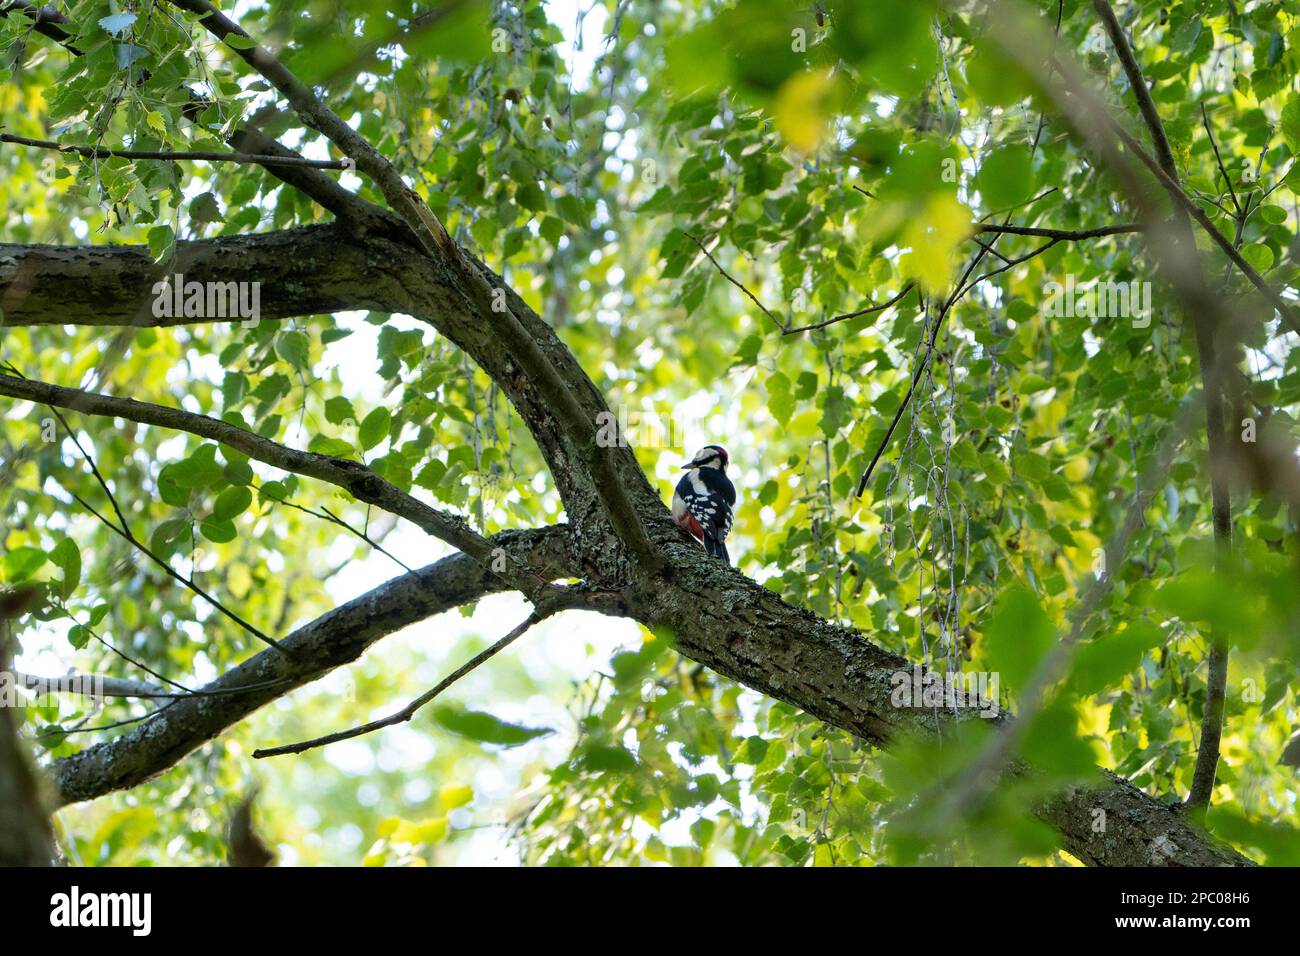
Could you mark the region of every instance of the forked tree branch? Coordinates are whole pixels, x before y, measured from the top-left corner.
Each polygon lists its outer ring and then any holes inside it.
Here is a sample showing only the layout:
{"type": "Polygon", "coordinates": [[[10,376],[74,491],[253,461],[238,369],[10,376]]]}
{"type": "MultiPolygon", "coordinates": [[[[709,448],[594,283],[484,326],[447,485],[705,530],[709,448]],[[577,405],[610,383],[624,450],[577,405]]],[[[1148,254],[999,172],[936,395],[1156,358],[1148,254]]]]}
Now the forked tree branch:
{"type": "Polygon", "coordinates": [[[463,282],[468,298],[483,319],[494,319],[505,347],[532,378],[553,408],[556,417],[563,425],[570,442],[592,474],[594,484],[617,535],[639,565],[657,573],[664,563],[650,542],[607,450],[598,444],[599,426],[587,415],[558,372],[510,308],[508,302],[463,253],[422,198],[405,184],[394,165],[332,110],[274,56],[206,0],[168,0],[174,5],[199,15],[201,25],[228,46],[291,102],[292,107],[356,163],[357,168],[376,182],[389,205],[420,240],[430,257],[449,266],[463,282]],[[231,46],[232,36],[247,41],[231,46]]]}
{"type": "MultiPolygon", "coordinates": [[[[289,657],[266,649],[187,696],[169,704],[165,720],[147,721],[122,736],[53,762],[51,771],[63,804],[92,799],[116,790],[130,788],[158,774],[267,703],[354,660],[376,641],[409,625],[505,589],[504,582],[464,554],[455,554],[391,581],[295,630],[283,639],[289,657]]],[[[578,573],[565,526],[556,526],[532,531],[505,532],[490,539],[494,547],[503,547],[513,561],[550,580],[578,573]]]]}

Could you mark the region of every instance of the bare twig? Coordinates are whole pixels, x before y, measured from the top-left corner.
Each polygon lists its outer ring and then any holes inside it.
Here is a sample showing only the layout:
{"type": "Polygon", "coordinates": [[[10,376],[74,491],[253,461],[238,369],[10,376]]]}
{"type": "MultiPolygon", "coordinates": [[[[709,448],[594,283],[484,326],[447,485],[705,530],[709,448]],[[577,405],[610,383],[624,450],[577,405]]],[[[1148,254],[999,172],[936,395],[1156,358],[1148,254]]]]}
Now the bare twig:
{"type": "Polygon", "coordinates": [[[916,287],[914,282],[909,281],[893,297],[882,303],[866,307],[853,312],[837,315],[821,322],[800,327],[782,329],[782,335],[790,335],[807,331],[823,329],[839,322],[887,310],[899,302],[916,287]]]}
{"type": "Polygon", "coordinates": [[[786,333],[786,326],[742,283],[725,270],[701,240],[691,233],[684,233],[687,237],[694,241],[701,251],[710,261],[724,278],[730,282],[750,299],[773,323],[781,332],[786,333]]]}
{"type": "Polygon", "coordinates": [[[394,725],[410,721],[419,710],[437,697],[452,685],[506,648],[547,615],[536,611],[513,630],[472,658],[425,693],[400,710],[384,718],[347,730],[297,743],[253,751],[253,757],[257,759],[299,753],[363,735],[394,725]]]}

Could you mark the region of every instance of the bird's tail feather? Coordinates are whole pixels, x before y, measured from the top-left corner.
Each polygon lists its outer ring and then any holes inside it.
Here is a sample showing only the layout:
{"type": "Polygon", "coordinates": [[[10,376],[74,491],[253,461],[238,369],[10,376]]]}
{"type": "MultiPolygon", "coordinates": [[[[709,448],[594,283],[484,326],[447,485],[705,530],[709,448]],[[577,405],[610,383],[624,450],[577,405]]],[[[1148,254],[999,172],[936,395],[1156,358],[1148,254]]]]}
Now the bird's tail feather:
{"type": "Polygon", "coordinates": [[[721,558],[730,565],[729,555],[724,542],[705,535],[704,542],[707,553],[713,556],[721,558]]]}

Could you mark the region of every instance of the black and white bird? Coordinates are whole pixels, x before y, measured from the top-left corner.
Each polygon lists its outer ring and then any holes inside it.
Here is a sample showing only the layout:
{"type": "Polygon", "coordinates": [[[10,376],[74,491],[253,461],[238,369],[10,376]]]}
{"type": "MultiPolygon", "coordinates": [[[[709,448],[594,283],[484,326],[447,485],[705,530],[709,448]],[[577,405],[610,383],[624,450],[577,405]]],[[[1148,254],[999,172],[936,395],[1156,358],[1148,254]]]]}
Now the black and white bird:
{"type": "Polygon", "coordinates": [[[727,451],[719,445],[706,445],[683,467],[687,472],[677,484],[672,501],[672,513],[677,524],[702,542],[707,552],[730,563],[725,541],[732,527],[736,492],[734,486],[725,473],[729,458],[727,451]]]}

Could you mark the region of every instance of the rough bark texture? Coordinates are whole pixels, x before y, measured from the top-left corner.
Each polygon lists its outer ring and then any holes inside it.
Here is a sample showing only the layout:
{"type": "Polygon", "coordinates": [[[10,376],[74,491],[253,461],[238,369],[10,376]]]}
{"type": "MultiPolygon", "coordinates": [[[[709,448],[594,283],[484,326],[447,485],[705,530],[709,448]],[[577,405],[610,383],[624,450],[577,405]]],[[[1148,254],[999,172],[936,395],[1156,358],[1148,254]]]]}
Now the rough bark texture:
{"type": "Polygon", "coordinates": [[[321,225],[257,235],[225,237],[179,244],[174,261],[155,265],[146,246],[80,246],[20,245],[0,243],[0,313],[8,325],[165,326],[183,324],[195,319],[155,317],[153,284],[180,272],[187,281],[260,282],[261,318],[276,319],[344,309],[381,309],[402,298],[402,274],[376,250],[343,240],[348,232],[339,225],[321,225]]]}
{"type": "MultiPolygon", "coordinates": [[[[930,734],[957,719],[945,712],[940,721],[932,711],[895,707],[891,702],[894,673],[911,673],[912,662],[875,645],[858,632],[831,624],[804,609],[792,606],[732,568],[706,557],[696,547],[667,545],[676,573],[676,586],[647,595],[644,621],[673,629],[678,652],[743,684],[791,704],[876,745],[886,746],[895,735],[910,733],[930,734]]],[[[1094,785],[1074,787],[1039,808],[1038,816],[1061,832],[1063,847],[1086,864],[1110,866],[1158,866],[1243,865],[1251,862],[1198,829],[1175,807],[1165,805],[1114,774],[1099,770],[1094,785]]]]}

